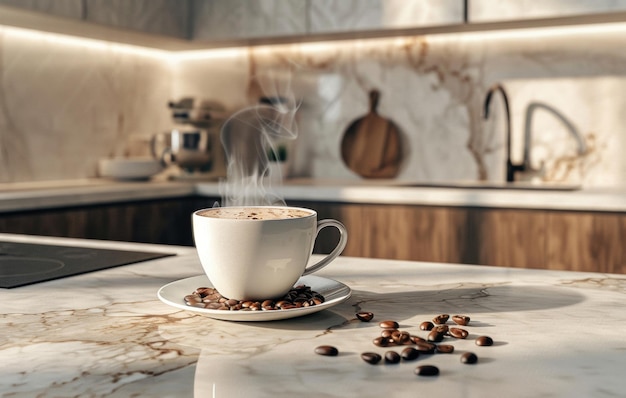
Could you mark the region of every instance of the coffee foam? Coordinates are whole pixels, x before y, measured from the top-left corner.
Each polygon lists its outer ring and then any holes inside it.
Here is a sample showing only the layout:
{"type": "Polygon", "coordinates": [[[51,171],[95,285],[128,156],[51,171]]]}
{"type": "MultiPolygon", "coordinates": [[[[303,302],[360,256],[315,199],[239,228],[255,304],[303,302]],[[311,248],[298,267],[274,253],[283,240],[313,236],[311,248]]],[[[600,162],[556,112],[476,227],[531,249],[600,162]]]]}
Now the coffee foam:
{"type": "Polygon", "coordinates": [[[220,208],[215,208],[199,212],[198,215],[213,218],[249,220],[272,220],[281,219],[300,218],[310,216],[314,213],[313,212],[295,208],[254,207],[248,207],[244,208],[234,207],[224,207],[220,208]]]}

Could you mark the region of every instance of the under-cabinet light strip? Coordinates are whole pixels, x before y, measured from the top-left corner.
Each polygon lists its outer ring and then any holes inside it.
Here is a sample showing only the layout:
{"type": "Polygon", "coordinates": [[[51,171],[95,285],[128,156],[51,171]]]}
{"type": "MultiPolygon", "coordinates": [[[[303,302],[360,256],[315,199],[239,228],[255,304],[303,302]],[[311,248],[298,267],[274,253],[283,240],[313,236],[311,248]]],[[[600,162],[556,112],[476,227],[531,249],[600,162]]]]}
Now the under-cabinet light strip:
{"type": "Polygon", "coordinates": [[[55,33],[46,32],[9,26],[4,26],[0,25],[0,35],[6,38],[12,36],[22,39],[29,40],[57,45],[63,45],[71,47],[78,47],[106,51],[111,51],[160,59],[170,59],[172,53],[168,51],[133,45],[115,42],[73,36],[55,33]]]}
{"type": "MultiPolygon", "coordinates": [[[[239,47],[178,51],[169,51],[134,45],[46,32],[22,28],[0,25],[0,35],[9,35],[56,44],[83,47],[150,57],[175,62],[179,61],[228,58],[243,56],[247,52],[249,47],[239,47]]],[[[588,35],[626,34],[626,22],[585,25],[546,27],[541,27],[522,29],[506,29],[486,31],[441,33],[421,36],[430,42],[451,41],[474,41],[520,39],[532,39],[551,38],[563,36],[572,37],[579,35],[588,35]]],[[[267,51],[267,53],[295,50],[303,52],[322,52],[339,48],[343,46],[392,46],[400,44],[407,40],[413,39],[417,36],[400,36],[396,37],[355,39],[285,44],[268,44],[255,46],[255,52],[267,51]]]]}

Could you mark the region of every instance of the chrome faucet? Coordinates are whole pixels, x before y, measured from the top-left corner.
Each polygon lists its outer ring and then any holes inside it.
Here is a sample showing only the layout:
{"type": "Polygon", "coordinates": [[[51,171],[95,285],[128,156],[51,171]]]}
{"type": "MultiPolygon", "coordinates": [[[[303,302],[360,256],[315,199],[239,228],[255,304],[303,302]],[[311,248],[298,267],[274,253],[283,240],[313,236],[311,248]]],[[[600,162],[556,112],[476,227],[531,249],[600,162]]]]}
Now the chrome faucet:
{"type": "MultiPolygon", "coordinates": [[[[489,114],[490,104],[494,93],[498,90],[501,94],[503,99],[506,119],[506,140],[505,144],[506,160],[506,182],[515,182],[515,174],[518,172],[523,172],[530,168],[525,158],[523,164],[514,164],[511,159],[511,143],[512,139],[511,128],[511,117],[508,96],[504,88],[501,84],[495,84],[488,89],[485,99],[483,117],[488,120],[489,114]]],[[[527,151],[525,148],[525,155],[527,151]]]]}

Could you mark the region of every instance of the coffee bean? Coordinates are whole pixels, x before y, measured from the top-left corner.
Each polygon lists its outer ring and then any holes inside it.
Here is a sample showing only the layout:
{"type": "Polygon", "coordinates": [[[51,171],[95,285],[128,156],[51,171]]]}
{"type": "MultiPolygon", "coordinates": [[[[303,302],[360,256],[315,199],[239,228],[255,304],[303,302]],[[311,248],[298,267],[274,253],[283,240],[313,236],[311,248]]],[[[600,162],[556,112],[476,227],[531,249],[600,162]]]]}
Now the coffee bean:
{"type": "Polygon", "coordinates": [[[470,352],[466,352],[462,354],[460,359],[461,363],[468,364],[474,364],[478,362],[478,358],[475,353],[470,352]]]}
{"type": "Polygon", "coordinates": [[[421,323],[419,327],[420,329],[425,331],[429,331],[433,329],[434,325],[432,322],[429,321],[425,321],[421,323]]]}
{"type": "Polygon", "coordinates": [[[208,294],[212,293],[215,289],[206,287],[199,287],[193,292],[202,296],[203,297],[207,295],[208,294]]]}
{"type": "Polygon", "coordinates": [[[459,339],[466,339],[469,334],[465,329],[450,327],[452,328],[449,328],[448,334],[453,337],[459,339]]]}
{"type": "Polygon", "coordinates": [[[356,316],[360,321],[364,322],[368,322],[372,320],[374,316],[375,315],[371,312],[360,312],[356,314],[356,316]]]}
{"type": "Polygon", "coordinates": [[[254,311],[283,310],[306,307],[320,304],[325,301],[323,295],[311,290],[310,286],[302,285],[293,288],[283,297],[275,302],[269,299],[260,301],[240,300],[230,299],[222,296],[215,288],[202,287],[196,288],[192,294],[184,296],[185,303],[189,306],[214,310],[247,311],[254,311]]]}
{"type": "Polygon", "coordinates": [[[387,338],[392,338],[393,333],[398,330],[396,329],[383,329],[381,332],[381,336],[387,338]]]}
{"type": "Polygon", "coordinates": [[[438,326],[434,326],[432,330],[433,330],[445,335],[448,332],[449,328],[447,325],[436,325],[438,326]]]}
{"type": "Polygon", "coordinates": [[[493,345],[493,339],[488,336],[480,336],[475,340],[475,344],[479,346],[489,346],[493,345]]]}
{"type": "Polygon", "coordinates": [[[385,360],[386,363],[395,364],[400,362],[401,358],[400,354],[394,351],[387,351],[384,356],[385,360]]]}
{"type": "Polygon", "coordinates": [[[444,334],[439,332],[435,330],[433,330],[428,334],[427,339],[428,341],[435,342],[440,342],[443,340],[444,336],[444,334]]]}
{"type": "Polygon", "coordinates": [[[411,336],[408,332],[404,331],[395,330],[392,334],[391,336],[394,342],[399,345],[406,344],[404,343],[410,342],[410,338],[411,336]]]}
{"type": "Polygon", "coordinates": [[[419,356],[419,351],[416,349],[412,347],[406,347],[406,348],[402,350],[401,355],[402,359],[409,361],[410,360],[414,360],[418,358],[419,356]]]}
{"type": "Polygon", "coordinates": [[[422,365],[417,367],[414,371],[416,375],[421,376],[436,376],[439,374],[439,370],[436,366],[430,365],[422,365]]]}
{"type": "Polygon", "coordinates": [[[448,321],[449,317],[449,314],[442,314],[438,315],[432,320],[434,324],[440,324],[438,325],[444,324],[448,321]]]}
{"type": "Polygon", "coordinates": [[[371,364],[377,364],[382,358],[379,354],[371,352],[366,352],[361,354],[361,358],[366,362],[370,363],[371,364]]]}
{"type": "Polygon", "coordinates": [[[378,337],[373,340],[373,344],[380,347],[386,347],[392,345],[393,345],[393,340],[387,337],[379,336],[381,337],[378,337]]]}
{"type": "Polygon", "coordinates": [[[454,322],[459,325],[464,326],[468,325],[470,321],[470,317],[465,315],[455,315],[451,317],[453,321],[454,322]]]}
{"type": "Polygon", "coordinates": [[[202,298],[197,294],[191,294],[193,295],[188,295],[184,297],[184,299],[187,305],[191,305],[195,304],[200,303],[202,302],[202,298]]]}
{"type": "Polygon", "coordinates": [[[381,328],[390,329],[396,329],[400,326],[399,325],[396,321],[389,320],[385,320],[387,321],[382,321],[378,324],[381,328]]]}
{"type": "Polygon", "coordinates": [[[435,352],[436,346],[437,345],[425,342],[420,342],[415,344],[415,349],[421,353],[424,354],[432,354],[435,352]]]}
{"type": "Polygon", "coordinates": [[[320,355],[329,356],[337,356],[338,354],[338,350],[336,347],[328,345],[323,345],[315,348],[315,353],[320,355]]]}
{"type": "Polygon", "coordinates": [[[438,344],[436,348],[437,352],[442,353],[452,353],[454,350],[454,346],[447,344],[438,344]]]}
{"type": "Polygon", "coordinates": [[[415,344],[423,342],[426,342],[427,340],[419,336],[413,335],[411,337],[411,342],[415,344]]]}

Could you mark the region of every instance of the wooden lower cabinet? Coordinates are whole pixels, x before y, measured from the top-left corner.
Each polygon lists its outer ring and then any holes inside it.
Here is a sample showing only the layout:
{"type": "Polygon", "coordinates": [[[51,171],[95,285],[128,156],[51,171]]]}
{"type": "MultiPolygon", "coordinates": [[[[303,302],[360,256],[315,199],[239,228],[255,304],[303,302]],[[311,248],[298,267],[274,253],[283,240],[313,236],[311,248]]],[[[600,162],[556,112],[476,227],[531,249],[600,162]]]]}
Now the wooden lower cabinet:
{"type": "Polygon", "coordinates": [[[626,214],[594,213],[553,212],[548,214],[546,223],[549,236],[546,253],[546,262],[550,269],[557,269],[581,271],[593,271],[615,273],[626,273],[626,214]]]}
{"type": "MultiPolygon", "coordinates": [[[[349,236],[344,255],[362,257],[531,268],[618,273],[626,273],[626,213],[615,213],[447,207],[399,205],[351,204],[325,202],[289,201],[288,205],[308,207],[316,210],[320,219],[333,218],[345,223],[349,236]]],[[[193,245],[191,213],[197,209],[213,206],[217,198],[182,197],[178,198],[63,209],[54,209],[0,214],[0,232],[179,245],[193,245]]],[[[326,228],[321,232],[314,249],[315,253],[329,253],[335,246],[339,236],[335,228],[326,228]]]]}
{"type": "Polygon", "coordinates": [[[213,202],[208,199],[183,197],[179,198],[104,205],[42,210],[0,214],[0,232],[9,233],[121,241],[181,245],[193,245],[191,226],[191,214],[194,210],[205,207],[211,207],[213,202]]]}
{"type": "MultiPolygon", "coordinates": [[[[504,266],[513,267],[617,273],[626,273],[626,213],[614,213],[445,207],[328,203],[297,201],[288,205],[309,207],[318,211],[320,218],[334,218],[344,223],[350,236],[344,254],[348,256],[439,262],[504,266]]],[[[327,253],[333,248],[338,238],[336,232],[321,233],[315,248],[316,253],[327,253]]]]}

